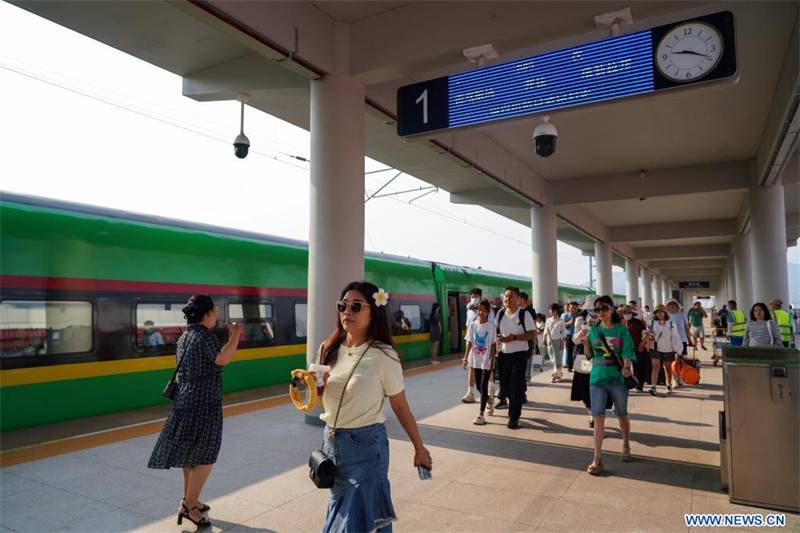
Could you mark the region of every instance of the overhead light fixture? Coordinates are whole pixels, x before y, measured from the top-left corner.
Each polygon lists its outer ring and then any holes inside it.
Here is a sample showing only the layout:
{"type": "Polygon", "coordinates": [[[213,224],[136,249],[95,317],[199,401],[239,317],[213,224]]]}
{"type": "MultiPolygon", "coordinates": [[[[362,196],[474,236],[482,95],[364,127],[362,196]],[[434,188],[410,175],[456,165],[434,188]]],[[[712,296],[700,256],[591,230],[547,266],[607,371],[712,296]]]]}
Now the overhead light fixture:
{"type": "Polygon", "coordinates": [[[623,9],[602,14],[595,16],[595,23],[598,29],[604,29],[609,31],[609,37],[615,37],[619,35],[621,26],[634,24],[630,8],[628,7],[623,9]]]}
{"type": "Polygon", "coordinates": [[[487,59],[494,59],[498,57],[498,53],[491,43],[479,46],[463,49],[463,54],[471,63],[475,63],[478,68],[484,67],[487,59]]]}

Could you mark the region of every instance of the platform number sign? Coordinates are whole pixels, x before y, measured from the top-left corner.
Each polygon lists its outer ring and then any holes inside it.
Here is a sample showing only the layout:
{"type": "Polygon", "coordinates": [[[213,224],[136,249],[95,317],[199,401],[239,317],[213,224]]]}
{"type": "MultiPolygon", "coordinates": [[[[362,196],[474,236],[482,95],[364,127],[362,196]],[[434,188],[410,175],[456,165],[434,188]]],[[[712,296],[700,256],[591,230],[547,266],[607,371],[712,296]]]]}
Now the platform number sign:
{"type": "Polygon", "coordinates": [[[721,12],[579,46],[460,73],[402,87],[397,92],[397,135],[407,136],[538,114],[557,109],[651,93],[656,91],[730,77],[736,73],[736,63],[733,15],[729,12],[721,12]]]}
{"type": "Polygon", "coordinates": [[[408,86],[408,90],[398,93],[398,109],[409,110],[398,117],[399,129],[416,133],[439,130],[448,128],[448,111],[447,78],[440,78],[408,86]]]}

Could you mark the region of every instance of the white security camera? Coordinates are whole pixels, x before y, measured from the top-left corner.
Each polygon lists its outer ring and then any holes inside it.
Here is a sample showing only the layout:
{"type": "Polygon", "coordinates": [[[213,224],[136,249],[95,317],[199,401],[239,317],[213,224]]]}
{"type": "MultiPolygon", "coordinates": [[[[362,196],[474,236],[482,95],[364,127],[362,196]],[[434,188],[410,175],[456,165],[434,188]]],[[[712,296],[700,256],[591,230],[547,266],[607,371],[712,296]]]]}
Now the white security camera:
{"type": "Polygon", "coordinates": [[[242,133],[240,133],[235,139],[233,144],[235,152],[236,157],[242,159],[246,158],[249,152],[250,142],[247,136],[242,133]]]}
{"type": "Polygon", "coordinates": [[[245,93],[241,93],[237,95],[237,100],[241,102],[241,115],[240,132],[236,137],[233,143],[236,157],[240,159],[246,158],[249,152],[250,142],[248,138],[243,132],[244,116],[244,107],[248,100],[248,95],[245,93]]]}
{"type": "Polygon", "coordinates": [[[541,118],[542,123],[536,127],[533,134],[533,138],[536,154],[542,157],[550,157],[556,150],[556,143],[558,136],[556,128],[549,121],[549,115],[541,118]]]}

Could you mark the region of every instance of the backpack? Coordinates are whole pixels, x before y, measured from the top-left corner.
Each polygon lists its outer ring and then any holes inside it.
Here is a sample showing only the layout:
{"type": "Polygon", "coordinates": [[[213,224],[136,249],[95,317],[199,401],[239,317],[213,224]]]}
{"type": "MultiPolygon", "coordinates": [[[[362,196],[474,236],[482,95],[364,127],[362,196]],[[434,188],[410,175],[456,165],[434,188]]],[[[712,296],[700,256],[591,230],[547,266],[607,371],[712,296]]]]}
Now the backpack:
{"type": "MultiPolygon", "coordinates": [[[[528,333],[527,332],[524,319],[525,315],[531,312],[526,308],[519,308],[518,313],[519,324],[522,328],[524,333],[528,333]]],[[[505,315],[506,308],[503,308],[497,313],[495,321],[498,337],[500,334],[500,329],[499,327],[502,319],[505,315]]],[[[527,343],[528,343],[529,349],[533,349],[534,344],[532,340],[528,340],[527,343]]],[[[536,320],[535,319],[535,315],[532,315],[532,319],[536,320]]]]}

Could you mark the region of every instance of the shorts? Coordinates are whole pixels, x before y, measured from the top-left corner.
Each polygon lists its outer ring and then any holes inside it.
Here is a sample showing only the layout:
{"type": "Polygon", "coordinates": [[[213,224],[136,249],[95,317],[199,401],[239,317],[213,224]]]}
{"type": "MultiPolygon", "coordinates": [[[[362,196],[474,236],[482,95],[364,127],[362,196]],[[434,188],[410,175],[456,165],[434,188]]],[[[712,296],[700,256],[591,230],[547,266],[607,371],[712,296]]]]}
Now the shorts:
{"type": "Polygon", "coordinates": [[[650,353],[651,360],[659,360],[665,363],[669,363],[673,362],[676,358],[675,352],[663,352],[652,350],[650,353]]]}
{"type": "Polygon", "coordinates": [[[704,326],[693,326],[690,330],[691,336],[694,338],[700,338],[705,337],[704,326]]]}
{"type": "Polygon", "coordinates": [[[594,416],[605,416],[606,406],[606,402],[610,396],[613,403],[613,411],[617,417],[627,417],[628,389],[623,385],[590,385],[591,413],[594,416]]]}

